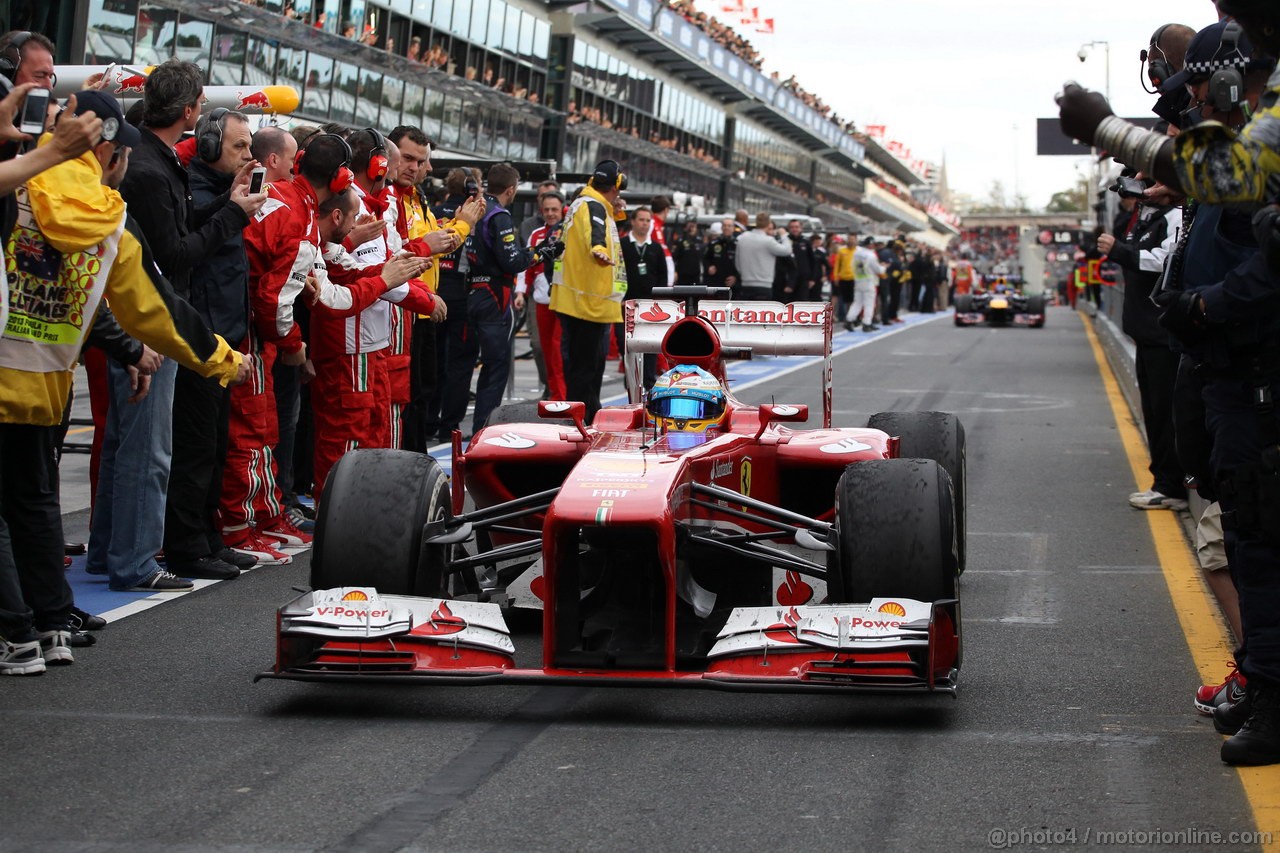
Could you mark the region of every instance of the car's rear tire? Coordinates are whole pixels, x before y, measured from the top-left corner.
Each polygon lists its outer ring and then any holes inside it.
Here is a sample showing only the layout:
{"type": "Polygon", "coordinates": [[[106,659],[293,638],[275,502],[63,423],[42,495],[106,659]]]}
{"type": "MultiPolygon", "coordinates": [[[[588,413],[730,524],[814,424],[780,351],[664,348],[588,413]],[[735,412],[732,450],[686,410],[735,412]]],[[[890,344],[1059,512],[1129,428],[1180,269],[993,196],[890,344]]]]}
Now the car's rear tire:
{"type": "Polygon", "coordinates": [[[954,301],[955,323],[956,326],[962,326],[966,324],[961,319],[959,315],[972,312],[972,296],[967,294],[962,294],[955,297],[954,301]]]}
{"type": "Polygon", "coordinates": [[[929,459],[889,459],[855,463],[847,466],[836,487],[835,552],[830,598],[833,603],[864,603],[878,597],[902,597],[927,602],[956,598],[957,567],[954,505],[950,478],[940,464],[929,459]]]}
{"type": "Polygon", "coordinates": [[[1038,314],[1041,318],[1030,325],[1036,328],[1043,327],[1045,323],[1044,315],[1046,306],[1045,302],[1045,298],[1043,294],[1038,294],[1029,297],[1027,301],[1026,312],[1029,314],[1038,314]]]}
{"type": "Polygon", "coordinates": [[[967,458],[965,431],[959,418],[953,414],[942,412],[884,412],[873,415],[868,422],[868,427],[881,430],[891,436],[899,437],[899,455],[904,458],[923,458],[936,460],[951,478],[954,500],[958,554],[958,572],[963,573],[966,563],[967,539],[967,458]]]}
{"type": "Polygon", "coordinates": [[[372,586],[382,593],[401,595],[438,595],[448,556],[446,546],[422,546],[423,526],[430,520],[446,520],[451,514],[449,481],[438,463],[428,455],[396,450],[355,450],[344,455],[330,472],[317,517],[311,566],[311,587],[317,589],[350,586],[372,586]]]}

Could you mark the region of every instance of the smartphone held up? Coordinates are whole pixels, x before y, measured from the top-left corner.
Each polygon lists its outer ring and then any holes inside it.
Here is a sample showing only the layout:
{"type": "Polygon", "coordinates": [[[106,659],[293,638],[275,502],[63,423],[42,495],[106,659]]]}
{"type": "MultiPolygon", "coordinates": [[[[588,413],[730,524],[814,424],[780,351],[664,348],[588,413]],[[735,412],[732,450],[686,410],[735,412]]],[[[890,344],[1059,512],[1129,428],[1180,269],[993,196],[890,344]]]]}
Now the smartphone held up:
{"type": "Polygon", "coordinates": [[[34,135],[44,132],[51,95],[50,89],[32,89],[27,94],[19,116],[18,129],[23,133],[34,135]]]}

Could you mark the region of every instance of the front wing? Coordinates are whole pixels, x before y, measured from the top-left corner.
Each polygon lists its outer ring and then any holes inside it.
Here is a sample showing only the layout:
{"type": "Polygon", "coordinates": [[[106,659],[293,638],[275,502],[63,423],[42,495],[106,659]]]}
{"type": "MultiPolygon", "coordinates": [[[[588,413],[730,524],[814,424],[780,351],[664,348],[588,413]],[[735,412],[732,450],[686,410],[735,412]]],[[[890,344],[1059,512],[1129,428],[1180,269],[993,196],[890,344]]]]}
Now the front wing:
{"type": "Polygon", "coordinates": [[[877,599],[867,604],[735,608],[725,621],[701,671],[674,670],[520,668],[516,666],[514,642],[498,604],[386,595],[366,587],[307,592],[278,610],[276,665],[256,678],[322,681],[428,683],[458,685],[560,683],[599,686],[655,686],[729,690],[797,692],[865,691],[955,693],[959,663],[959,617],[957,601],[921,602],[904,599],[877,599]]]}
{"type": "Polygon", "coordinates": [[[955,311],[955,324],[961,326],[979,325],[991,321],[995,324],[995,317],[999,317],[1002,325],[1037,327],[1043,325],[1045,317],[1044,313],[1033,313],[1026,311],[1025,307],[1011,301],[1007,301],[1002,307],[991,304],[984,306],[977,306],[980,310],[965,312],[955,311]]]}

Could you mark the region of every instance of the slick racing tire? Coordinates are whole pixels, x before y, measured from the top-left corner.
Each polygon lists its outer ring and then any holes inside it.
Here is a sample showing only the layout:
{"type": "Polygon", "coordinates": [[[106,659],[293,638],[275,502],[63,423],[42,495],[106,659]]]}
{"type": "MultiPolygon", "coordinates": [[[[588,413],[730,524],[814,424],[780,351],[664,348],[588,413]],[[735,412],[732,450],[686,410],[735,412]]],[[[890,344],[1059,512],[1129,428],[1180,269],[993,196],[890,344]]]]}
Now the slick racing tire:
{"type": "Polygon", "coordinates": [[[385,594],[433,596],[440,591],[446,559],[446,546],[423,546],[423,529],[426,522],[446,520],[451,514],[449,480],[435,460],[424,454],[386,449],[355,450],[344,455],[329,473],[316,522],[310,581],[313,589],[368,585],[385,594]]]}
{"type": "Polygon", "coordinates": [[[886,412],[872,415],[867,426],[900,438],[899,453],[901,457],[932,459],[939,463],[951,478],[955,509],[958,556],[958,572],[963,574],[966,564],[967,534],[967,461],[965,432],[959,419],[953,414],[941,412],[886,412]]]}
{"type": "Polygon", "coordinates": [[[966,325],[960,318],[961,314],[969,313],[973,311],[972,302],[972,297],[966,293],[955,297],[954,302],[955,326],[962,326],[966,325]]]}
{"type": "Polygon", "coordinates": [[[834,603],[864,603],[878,597],[902,597],[927,602],[956,598],[957,569],[954,510],[950,477],[936,461],[928,459],[890,459],[854,463],[847,466],[836,487],[835,553],[833,578],[840,585],[832,597],[834,603]]]}
{"type": "Polygon", "coordinates": [[[1026,312],[1029,314],[1037,314],[1041,315],[1041,319],[1030,325],[1035,328],[1040,328],[1044,326],[1045,322],[1044,317],[1046,305],[1045,304],[1045,298],[1042,294],[1038,295],[1030,296],[1027,301],[1026,312]]]}

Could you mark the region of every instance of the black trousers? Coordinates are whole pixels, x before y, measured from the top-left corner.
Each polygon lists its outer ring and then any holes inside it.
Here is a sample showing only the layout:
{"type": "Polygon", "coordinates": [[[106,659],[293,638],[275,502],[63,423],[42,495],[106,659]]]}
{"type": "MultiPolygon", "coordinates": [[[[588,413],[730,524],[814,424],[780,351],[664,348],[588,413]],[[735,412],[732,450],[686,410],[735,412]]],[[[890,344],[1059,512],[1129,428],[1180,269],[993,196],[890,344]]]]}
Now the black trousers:
{"type": "MultiPolygon", "coordinates": [[[[407,450],[424,453],[433,442],[438,428],[439,391],[438,360],[438,341],[436,325],[429,319],[416,318],[413,324],[410,355],[410,398],[402,410],[403,447],[407,450]]],[[[453,320],[454,304],[448,304],[449,321],[453,320]]]]}
{"type": "Polygon", "coordinates": [[[460,428],[465,418],[479,345],[473,339],[475,333],[472,327],[469,309],[470,291],[455,291],[445,298],[448,312],[447,319],[435,329],[438,377],[436,388],[432,398],[433,416],[429,425],[431,432],[448,442],[453,430],[460,428]]]}
{"type": "Polygon", "coordinates": [[[73,597],[63,566],[64,545],[56,459],[58,427],[9,424],[0,424],[0,633],[9,638],[19,636],[32,626],[38,631],[65,628],[73,603],[73,597]],[[14,601],[14,577],[21,592],[21,600],[14,601]]]}
{"type": "Polygon", "coordinates": [[[216,514],[221,496],[224,464],[227,452],[230,392],[215,379],[206,378],[184,367],[179,367],[175,381],[173,407],[173,450],[165,514],[164,547],[167,559],[178,561],[193,561],[221,550],[223,545],[216,514]]]}
{"type": "Polygon", "coordinates": [[[1178,460],[1174,426],[1174,395],[1180,357],[1166,346],[1138,344],[1136,348],[1135,370],[1151,461],[1149,467],[1153,477],[1153,489],[1170,497],[1185,498],[1184,472],[1178,460]]]}
{"type": "Polygon", "coordinates": [[[937,300],[937,283],[928,283],[923,286],[923,291],[918,309],[922,313],[935,313],[937,300]]]}
{"type": "Polygon", "coordinates": [[[301,367],[286,365],[278,356],[272,368],[273,376],[273,386],[277,412],[278,438],[274,453],[274,460],[276,464],[276,483],[286,504],[294,503],[296,496],[294,481],[294,450],[299,423],[302,379],[301,367]]]}
{"type": "Polygon", "coordinates": [[[608,335],[612,324],[589,321],[561,313],[558,317],[560,321],[567,397],[571,401],[581,401],[586,403],[586,421],[590,422],[601,407],[600,397],[604,370],[608,351],[608,335]]]}
{"type": "Polygon", "coordinates": [[[1210,462],[1213,440],[1206,424],[1206,412],[1203,397],[1203,387],[1207,378],[1204,372],[1196,370],[1196,361],[1191,356],[1183,354],[1179,361],[1174,392],[1173,411],[1175,443],[1179,466],[1186,474],[1197,478],[1197,492],[1207,501],[1217,500],[1217,493],[1210,462]]]}
{"type": "MultiPolygon", "coordinates": [[[[1239,596],[1243,633],[1242,650],[1236,653],[1241,669],[1251,682],[1265,682],[1270,686],[1280,686],[1280,550],[1266,536],[1263,528],[1247,524],[1233,524],[1240,503],[1233,489],[1219,488],[1230,568],[1239,596]]],[[[1207,379],[1202,389],[1207,425],[1213,439],[1211,461],[1218,482],[1233,481],[1241,467],[1257,465],[1261,461],[1264,442],[1273,440],[1260,435],[1259,413],[1253,402],[1255,382],[1251,379],[1214,378],[1207,379]]],[[[1260,507],[1263,524],[1273,530],[1277,520],[1268,516],[1269,507],[1260,507]]],[[[1270,380],[1270,390],[1273,398],[1280,393],[1280,381],[1270,380]]],[[[1273,411],[1271,417],[1280,419],[1280,413],[1273,411]]]]}
{"type": "Polygon", "coordinates": [[[313,494],[314,484],[314,437],[315,433],[310,394],[311,383],[303,383],[299,389],[299,413],[295,429],[292,456],[292,476],[291,483],[293,495],[313,494]]]}

